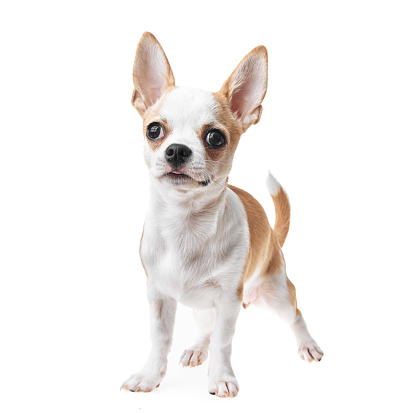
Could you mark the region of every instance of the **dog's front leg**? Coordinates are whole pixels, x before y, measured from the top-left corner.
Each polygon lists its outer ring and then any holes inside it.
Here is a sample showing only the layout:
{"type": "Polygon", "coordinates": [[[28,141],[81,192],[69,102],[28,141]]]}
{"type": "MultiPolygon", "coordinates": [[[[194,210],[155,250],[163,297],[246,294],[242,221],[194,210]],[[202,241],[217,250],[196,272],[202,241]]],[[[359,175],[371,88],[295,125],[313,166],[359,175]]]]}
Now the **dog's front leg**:
{"type": "Polygon", "coordinates": [[[165,296],[158,292],[148,279],[147,291],[150,308],[150,328],[152,347],[149,357],[143,368],[137,373],[133,375],[123,383],[122,388],[135,392],[139,391],[146,392],[150,392],[159,386],[167,368],[167,357],[171,347],[173,330],[175,318],[177,303],[173,298],[165,296]]]}
{"type": "Polygon", "coordinates": [[[236,321],[241,308],[241,302],[237,300],[237,297],[222,297],[216,304],[216,324],[211,338],[209,372],[208,370],[209,382],[208,389],[211,394],[221,397],[235,397],[239,389],[238,383],[233,371],[231,364],[232,340],[235,330],[236,321]]]}

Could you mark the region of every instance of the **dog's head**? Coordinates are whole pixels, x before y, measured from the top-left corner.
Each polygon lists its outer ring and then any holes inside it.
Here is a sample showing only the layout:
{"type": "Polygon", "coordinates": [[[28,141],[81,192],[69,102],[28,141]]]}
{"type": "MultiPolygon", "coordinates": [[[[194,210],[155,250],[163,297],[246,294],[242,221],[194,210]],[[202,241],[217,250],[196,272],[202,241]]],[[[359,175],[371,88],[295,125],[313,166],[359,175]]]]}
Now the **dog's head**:
{"type": "Polygon", "coordinates": [[[242,133],[260,120],[262,109],[261,104],[267,90],[267,49],[263,46],[258,46],[246,55],[218,92],[214,93],[197,89],[176,87],[174,76],[167,58],[160,44],[151,33],[144,33],[137,48],[133,72],[134,89],[132,99],[132,103],[143,119],[143,130],[146,142],[144,152],[145,160],[152,176],[164,186],[185,189],[202,189],[216,184],[221,185],[225,183],[231,169],[233,157],[242,133]]]}

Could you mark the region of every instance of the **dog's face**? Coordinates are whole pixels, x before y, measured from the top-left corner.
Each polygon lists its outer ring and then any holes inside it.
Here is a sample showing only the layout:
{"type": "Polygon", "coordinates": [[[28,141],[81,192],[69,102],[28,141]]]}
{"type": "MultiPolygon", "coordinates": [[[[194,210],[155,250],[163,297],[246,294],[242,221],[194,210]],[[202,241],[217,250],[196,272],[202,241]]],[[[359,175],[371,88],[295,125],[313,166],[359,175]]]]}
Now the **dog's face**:
{"type": "Polygon", "coordinates": [[[262,46],[253,49],[241,62],[222,87],[219,92],[213,93],[197,89],[175,87],[174,77],[168,61],[160,45],[151,33],[145,33],[139,43],[134,64],[133,77],[135,88],[133,92],[132,103],[143,118],[143,130],[146,142],[144,152],[145,160],[152,176],[163,185],[183,189],[201,189],[224,184],[231,169],[234,154],[241,135],[251,125],[256,123],[260,120],[262,108],[261,104],[267,89],[267,50],[262,46]]]}

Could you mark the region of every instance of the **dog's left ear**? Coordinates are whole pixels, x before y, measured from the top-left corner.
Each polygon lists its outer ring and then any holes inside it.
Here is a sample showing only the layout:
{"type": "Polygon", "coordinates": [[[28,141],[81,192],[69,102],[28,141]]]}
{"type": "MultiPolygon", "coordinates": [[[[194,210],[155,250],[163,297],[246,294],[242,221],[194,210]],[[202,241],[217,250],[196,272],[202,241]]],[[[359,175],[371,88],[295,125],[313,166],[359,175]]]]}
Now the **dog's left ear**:
{"type": "Polygon", "coordinates": [[[168,87],[175,85],[175,79],[168,60],[160,44],[154,36],[149,32],[145,32],[139,42],[136,53],[133,70],[133,75],[134,89],[132,97],[132,104],[143,117],[148,108],[152,106],[161,96],[168,87]]]}
{"type": "Polygon", "coordinates": [[[268,71],[268,64],[267,49],[263,46],[258,46],[246,55],[234,71],[223,85],[219,92],[225,96],[230,106],[231,110],[237,118],[242,127],[245,132],[251,124],[255,124],[261,119],[262,108],[261,104],[267,91],[268,71]]]}

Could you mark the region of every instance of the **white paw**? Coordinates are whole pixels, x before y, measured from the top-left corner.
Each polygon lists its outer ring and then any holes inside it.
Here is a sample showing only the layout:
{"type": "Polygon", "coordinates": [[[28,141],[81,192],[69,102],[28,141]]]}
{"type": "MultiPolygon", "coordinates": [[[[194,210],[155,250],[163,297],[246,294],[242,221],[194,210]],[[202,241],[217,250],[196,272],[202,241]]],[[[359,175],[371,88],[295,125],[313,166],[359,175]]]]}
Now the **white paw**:
{"type": "Polygon", "coordinates": [[[200,365],[207,359],[208,355],[208,350],[205,348],[200,347],[198,348],[190,348],[184,351],[180,359],[180,363],[185,367],[185,366],[194,367],[200,365]]]}
{"type": "Polygon", "coordinates": [[[298,353],[302,360],[304,360],[310,363],[310,362],[315,361],[320,362],[324,354],[323,352],[314,340],[309,340],[307,341],[299,344],[298,349],[298,353]]]}
{"type": "Polygon", "coordinates": [[[162,380],[164,373],[150,373],[140,372],[130,376],[122,385],[120,389],[124,389],[133,392],[150,392],[159,386],[162,380]]]}
{"type": "Polygon", "coordinates": [[[237,396],[239,389],[238,383],[235,377],[228,377],[224,378],[210,382],[208,390],[210,394],[223,398],[233,397],[237,396]]]}

